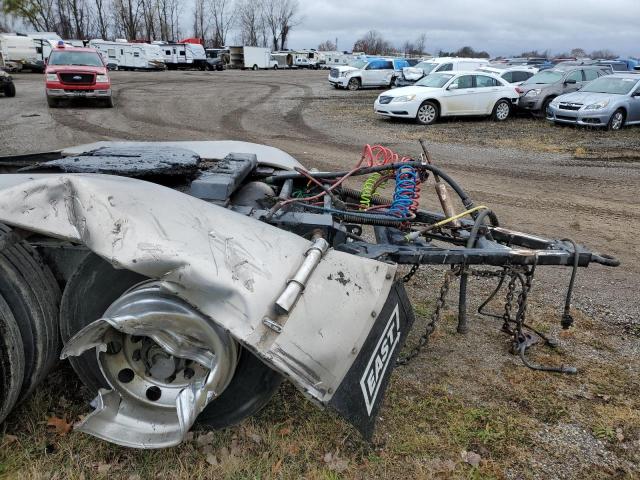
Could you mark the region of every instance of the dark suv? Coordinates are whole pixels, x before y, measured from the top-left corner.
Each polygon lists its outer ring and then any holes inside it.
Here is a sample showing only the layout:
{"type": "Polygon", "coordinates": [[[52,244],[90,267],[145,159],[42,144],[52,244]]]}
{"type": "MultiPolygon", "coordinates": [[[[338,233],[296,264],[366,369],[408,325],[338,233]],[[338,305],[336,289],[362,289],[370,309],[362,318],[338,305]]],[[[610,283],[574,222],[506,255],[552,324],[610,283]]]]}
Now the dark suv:
{"type": "Polygon", "coordinates": [[[541,71],[522,83],[519,90],[521,94],[518,104],[520,109],[544,115],[548,106],[554,98],[562,94],[569,93],[579,90],[585,84],[599,77],[613,73],[611,66],[571,65],[559,64],[553,68],[541,71]]]}

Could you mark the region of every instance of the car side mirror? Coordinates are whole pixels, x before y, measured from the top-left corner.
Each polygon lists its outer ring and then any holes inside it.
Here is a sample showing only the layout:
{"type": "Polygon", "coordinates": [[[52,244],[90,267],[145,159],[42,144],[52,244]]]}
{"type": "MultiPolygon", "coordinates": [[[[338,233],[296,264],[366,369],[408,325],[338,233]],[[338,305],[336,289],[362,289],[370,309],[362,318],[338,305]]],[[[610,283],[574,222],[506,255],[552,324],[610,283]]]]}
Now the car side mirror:
{"type": "Polygon", "coordinates": [[[449,90],[454,90],[459,89],[459,84],[455,83],[453,84],[452,84],[446,89],[449,90]]]}
{"type": "Polygon", "coordinates": [[[575,84],[578,82],[574,79],[566,79],[564,83],[566,85],[575,84]]]}

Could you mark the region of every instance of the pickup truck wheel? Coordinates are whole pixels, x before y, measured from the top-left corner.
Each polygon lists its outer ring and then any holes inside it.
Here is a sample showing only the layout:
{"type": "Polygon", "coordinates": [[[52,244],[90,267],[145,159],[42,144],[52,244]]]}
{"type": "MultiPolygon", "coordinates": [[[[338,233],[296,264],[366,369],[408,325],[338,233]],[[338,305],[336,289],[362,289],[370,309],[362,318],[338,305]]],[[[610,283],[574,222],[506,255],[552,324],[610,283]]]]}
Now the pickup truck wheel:
{"type": "Polygon", "coordinates": [[[438,118],[439,114],[439,110],[438,106],[434,103],[430,101],[425,101],[419,108],[416,115],[416,121],[423,125],[430,125],[436,122],[438,118]]]}
{"type": "Polygon", "coordinates": [[[612,131],[616,131],[621,129],[624,125],[625,118],[625,114],[622,109],[618,109],[611,116],[607,125],[607,129],[612,131]]]}
{"type": "MultiPolygon", "coordinates": [[[[60,345],[58,331],[58,307],[60,292],[52,273],[44,264],[36,252],[26,242],[19,242],[0,250],[0,294],[11,312],[20,332],[24,355],[24,373],[19,401],[24,400],[58,362],[60,345]]],[[[0,224],[0,241],[10,235],[11,229],[0,224]]]]}
{"type": "Polygon", "coordinates": [[[15,86],[13,82],[11,82],[6,85],[5,84],[4,93],[6,97],[15,97],[16,93],[16,91],[15,86]]]}
{"type": "MultiPolygon", "coordinates": [[[[67,342],[78,331],[102,316],[108,307],[131,287],[145,280],[143,276],[127,270],[117,270],[107,262],[94,254],[89,254],[81,263],[67,284],[63,296],[60,309],[60,330],[63,342],[67,342]]],[[[205,408],[196,421],[200,427],[216,429],[230,426],[255,413],[265,406],[276,391],[282,380],[281,376],[248,351],[243,349],[240,354],[234,376],[225,390],[205,408]]],[[[69,357],[70,363],[84,384],[95,394],[99,388],[109,388],[97,361],[95,350],[90,350],[78,357],[69,357]]]]}
{"type": "Polygon", "coordinates": [[[10,308],[2,296],[0,296],[0,425],[2,423],[16,403],[20,394],[24,376],[25,360],[22,340],[19,328],[10,308]]]}
{"type": "Polygon", "coordinates": [[[114,106],[113,97],[111,96],[104,100],[104,107],[109,108],[113,108],[114,106]]]}
{"type": "Polygon", "coordinates": [[[505,99],[500,99],[494,107],[491,117],[494,121],[502,122],[508,119],[511,113],[511,106],[509,101],[505,99]]]}
{"type": "Polygon", "coordinates": [[[360,79],[356,78],[351,78],[348,83],[348,87],[347,85],[348,90],[353,91],[360,89],[361,85],[360,79]]]}
{"type": "Polygon", "coordinates": [[[48,97],[47,96],[47,101],[48,107],[53,108],[57,108],[59,105],[59,100],[54,98],[48,97]]]}

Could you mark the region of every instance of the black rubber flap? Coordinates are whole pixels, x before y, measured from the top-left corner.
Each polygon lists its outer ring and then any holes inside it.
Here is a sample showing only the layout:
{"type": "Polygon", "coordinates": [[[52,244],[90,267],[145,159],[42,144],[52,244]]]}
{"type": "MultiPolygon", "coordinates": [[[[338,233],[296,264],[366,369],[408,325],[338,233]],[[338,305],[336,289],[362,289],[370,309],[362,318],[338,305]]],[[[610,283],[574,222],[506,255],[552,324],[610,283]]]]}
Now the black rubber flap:
{"type": "Polygon", "coordinates": [[[131,177],[143,177],[165,175],[190,176],[196,174],[201,159],[196,153],[186,149],[149,144],[150,145],[104,147],[80,155],[61,158],[22,169],[19,171],[58,171],[68,173],[93,173],[110,174],[131,177]]]}
{"type": "Polygon", "coordinates": [[[376,319],[373,326],[356,359],[331,400],[328,404],[357,428],[366,439],[370,439],[373,433],[378,412],[398,355],[414,322],[413,310],[402,283],[396,283],[391,290],[388,298],[381,312],[376,319]]]}

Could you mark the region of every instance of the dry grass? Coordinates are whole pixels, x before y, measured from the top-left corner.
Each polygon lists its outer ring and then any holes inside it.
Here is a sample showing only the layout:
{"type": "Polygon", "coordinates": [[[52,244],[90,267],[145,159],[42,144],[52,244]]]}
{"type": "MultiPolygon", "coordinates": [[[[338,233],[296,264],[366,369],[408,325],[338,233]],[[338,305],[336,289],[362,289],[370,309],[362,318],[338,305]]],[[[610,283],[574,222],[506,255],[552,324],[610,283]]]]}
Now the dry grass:
{"type": "Polygon", "coordinates": [[[418,140],[423,138],[430,142],[497,147],[544,153],[566,153],[577,159],[601,159],[613,161],[637,161],[640,157],[640,131],[638,127],[629,127],[618,132],[609,132],[599,129],[565,126],[555,126],[541,119],[533,118],[527,115],[520,115],[503,123],[496,123],[483,118],[464,117],[440,120],[437,124],[426,127],[407,121],[394,119],[384,119],[373,113],[373,103],[380,90],[367,90],[354,93],[339,91],[316,103],[320,113],[329,118],[332,124],[342,124],[371,133],[378,138],[396,138],[398,143],[418,140]]]}
{"type": "MultiPolygon", "coordinates": [[[[453,315],[449,314],[428,348],[411,366],[395,371],[372,445],[364,442],[350,426],[330,413],[318,410],[287,384],[262,413],[239,426],[212,434],[196,433],[194,439],[176,448],[160,451],[138,451],[114,446],[77,432],[61,436],[47,430],[46,419],[53,415],[75,421],[88,411],[81,387],[68,366],[63,365],[38,393],[13,413],[0,432],[0,478],[173,478],[224,478],[235,479],[298,478],[321,479],[356,478],[547,478],[557,468],[563,469],[563,478],[604,478],[617,473],[622,479],[640,475],[637,450],[640,434],[640,412],[638,364],[599,323],[580,315],[581,328],[561,338],[561,347],[555,352],[536,346],[535,360],[547,363],[575,363],[582,369],[578,376],[553,375],[528,370],[506,352],[508,343],[492,321],[473,319],[471,334],[463,338],[456,334],[453,315]],[[563,467],[563,459],[554,458],[556,450],[570,447],[563,435],[569,427],[585,432],[587,448],[573,453],[581,463],[572,469],[563,467]],[[477,452],[483,459],[478,467],[472,467],[460,458],[463,451],[477,452]],[[592,464],[587,472],[580,470],[586,461],[592,464]]],[[[557,327],[545,310],[532,309],[533,318],[547,330],[557,333],[557,327]]],[[[419,320],[414,337],[431,313],[430,301],[415,302],[419,320]]]]}

